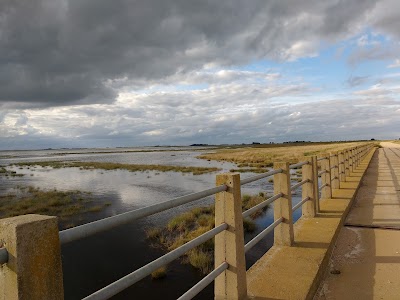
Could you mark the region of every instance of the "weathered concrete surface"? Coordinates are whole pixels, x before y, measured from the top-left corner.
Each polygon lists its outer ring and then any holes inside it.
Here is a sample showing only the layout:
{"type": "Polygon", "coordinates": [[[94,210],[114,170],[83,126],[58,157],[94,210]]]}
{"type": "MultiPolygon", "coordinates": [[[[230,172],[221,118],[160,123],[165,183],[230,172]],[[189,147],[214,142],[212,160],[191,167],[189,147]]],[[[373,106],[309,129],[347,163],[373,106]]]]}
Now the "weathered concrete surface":
{"type": "Polygon", "coordinates": [[[0,220],[0,239],[2,244],[6,247],[9,254],[9,259],[8,263],[0,266],[0,300],[34,300],[45,299],[58,300],[63,299],[63,282],[60,251],[60,246],[58,234],[57,218],[53,217],[38,215],[25,215],[0,220]]]}
{"type": "Polygon", "coordinates": [[[400,148],[381,148],[376,154],[367,172],[357,196],[355,203],[346,221],[346,225],[360,226],[391,227],[400,229],[400,148]]]}
{"type": "Polygon", "coordinates": [[[319,289],[315,299],[400,299],[400,230],[400,195],[399,190],[400,168],[400,145],[382,143],[384,148],[378,150],[372,160],[363,180],[353,206],[345,223],[347,226],[342,228],[330,262],[330,266],[319,289]],[[337,273],[341,274],[331,274],[332,269],[337,273]]]}
{"type": "Polygon", "coordinates": [[[247,272],[248,296],[252,299],[311,299],[315,292],[326,268],[335,240],[353,199],[363,174],[368,165],[371,155],[368,155],[355,172],[350,173],[351,182],[338,189],[333,190],[333,195],[331,199],[321,200],[321,212],[314,218],[301,218],[294,226],[294,238],[295,242],[293,247],[283,246],[274,246],[254,265],[247,272]]]}

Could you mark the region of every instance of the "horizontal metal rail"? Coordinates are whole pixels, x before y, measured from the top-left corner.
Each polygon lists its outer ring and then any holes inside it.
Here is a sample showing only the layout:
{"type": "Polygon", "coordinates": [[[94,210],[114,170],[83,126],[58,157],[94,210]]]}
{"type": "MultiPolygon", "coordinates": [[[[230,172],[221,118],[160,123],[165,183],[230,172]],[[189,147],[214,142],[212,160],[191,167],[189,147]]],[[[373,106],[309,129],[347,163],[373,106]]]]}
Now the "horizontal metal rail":
{"type": "Polygon", "coordinates": [[[326,171],[328,170],[324,170],[319,172],[318,171],[318,176],[320,176],[328,172],[326,171]]]}
{"type": "Polygon", "coordinates": [[[224,262],[206,276],[194,286],[190,289],[184,294],[180,297],[179,296],[178,300],[189,300],[193,298],[209,284],[213,281],[224,271],[229,267],[228,263],[224,262]]]}
{"type": "Polygon", "coordinates": [[[283,196],[283,193],[279,193],[279,194],[273,196],[258,204],[247,210],[242,214],[243,218],[245,218],[249,216],[255,212],[263,208],[269,204],[273,202],[283,196]]]}
{"type": "Polygon", "coordinates": [[[335,180],[336,179],[340,179],[336,176],[332,178],[331,177],[331,181],[335,180]]]}
{"type": "Polygon", "coordinates": [[[333,166],[329,169],[334,169],[339,167],[336,165],[333,166]]]}
{"type": "Polygon", "coordinates": [[[260,241],[278,225],[283,222],[283,216],[275,221],[260,233],[245,245],[245,253],[255,246],[259,241],[260,241]]]}
{"type": "Polygon", "coordinates": [[[243,179],[240,182],[241,186],[242,185],[259,180],[273,175],[276,174],[281,173],[284,171],[281,169],[275,169],[277,170],[272,170],[268,172],[257,175],[243,179]]]}
{"type": "Polygon", "coordinates": [[[311,163],[308,161],[303,161],[305,162],[301,162],[294,164],[290,165],[289,168],[291,169],[295,169],[302,166],[311,163]]]}
{"type": "Polygon", "coordinates": [[[293,212],[300,208],[305,202],[311,199],[310,197],[307,197],[305,198],[294,206],[293,205],[292,210],[293,212]]]}
{"type": "Polygon", "coordinates": [[[319,187],[319,191],[321,191],[324,187],[328,186],[328,183],[326,183],[324,184],[319,187]]]}
{"type": "Polygon", "coordinates": [[[329,158],[327,157],[320,157],[322,158],[318,158],[317,161],[321,161],[329,158]]]}
{"type": "Polygon", "coordinates": [[[69,229],[65,230],[59,232],[60,242],[62,244],[68,243],[72,241],[87,237],[89,236],[124,224],[171,208],[215,194],[227,190],[227,185],[222,185],[217,187],[212,188],[173,199],[153,205],[139,209],[127,212],[114,216],[106,218],[69,229]]]}
{"type": "Polygon", "coordinates": [[[178,258],[184,254],[188,251],[196,247],[210,239],[219,233],[227,229],[228,225],[224,223],[188,242],[187,243],[155,260],[131,273],[114,282],[90,295],[84,298],[83,300],[103,300],[108,299],[113,296],[127,288],[150,274],[159,268],[169,263],[178,258]]]}
{"type": "Polygon", "coordinates": [[[0,264],[3,264],[8,262],[8,253],[7,249],[3,247],[4,248],[0,248],[0,264]]]}
{"type": "Polygon", "coordinates": [[[291,189],[290,187],[291,191],[293,191],[304,184],[308,182],[310,182],[310,180],[308,179],[306,179],[302,181],[292,186],[291,185],[291,189]]]}

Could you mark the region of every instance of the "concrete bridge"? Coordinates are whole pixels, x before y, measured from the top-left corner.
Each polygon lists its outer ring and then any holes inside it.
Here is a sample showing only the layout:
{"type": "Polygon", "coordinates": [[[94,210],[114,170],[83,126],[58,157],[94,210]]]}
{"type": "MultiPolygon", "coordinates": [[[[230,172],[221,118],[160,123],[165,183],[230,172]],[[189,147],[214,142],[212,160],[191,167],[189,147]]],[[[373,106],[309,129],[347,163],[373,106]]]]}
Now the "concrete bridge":
{"type": "Polygon", "coordinates": [[[382,143],[383,148],[377,149],[366,172],[352,207],[339,234],[328,268],[315,299],[400,299],[400,144],[382,143]]]}
{"type": "Polygon", "coordinates": [[[295,244],[291,247],[275,246],[248,271],[248,294],[255,299],[400,299],[400,144],[382,142],[382,147],[371,153],[355,171],[351,172],[344,182],[340,182],[339,188],[332,190],[332,199],[322,199],[320,211],[315,218],[300,219],[295,225],[295,244]]]}
{"type": "Polygon", "coordinates": [[[360,146],[326,154],[322,157],[310,156],[305,161],[290,165],[287,161],[274,163],[274,169],[266,173],[243,179],[237,174],[217,174],[216,187],[202,191],[58,232],[56,217],[29,215],[0,220],[0,299],[63,299],[62,271],[60,246],[149,215],[215,194],[215,227],[207,232],[86,297],[85,299],[108,299],[147,276],[157,269],[211,238],[215,237],[215,269],[178,299],[191,299],[206,286],[214,281],[215,299],[355,299],[400,299],[400,224],[400,148],[394,143],[382,143],[383,148],[377,148],[372,144],[366,143],[360,146]],[[241,185],[272,176],[274,181],[274,195],[243,213],[241,207],[241,185]],[[274,222],[245,245],[243,237],[243,219],[270,203],[274,203],[274,222]],[[274,246],[246,272],[245,253],[272,231],[274,234],[274,246]],[[301,168],[302,181],[291,186],[292,170],[301,168]],[[301,187],[302,200],[293,207],[291,196],[292,192],[301,187]],[[302,216],[296,223],[293,219],[293,212],[302,208],[302,216]]]}

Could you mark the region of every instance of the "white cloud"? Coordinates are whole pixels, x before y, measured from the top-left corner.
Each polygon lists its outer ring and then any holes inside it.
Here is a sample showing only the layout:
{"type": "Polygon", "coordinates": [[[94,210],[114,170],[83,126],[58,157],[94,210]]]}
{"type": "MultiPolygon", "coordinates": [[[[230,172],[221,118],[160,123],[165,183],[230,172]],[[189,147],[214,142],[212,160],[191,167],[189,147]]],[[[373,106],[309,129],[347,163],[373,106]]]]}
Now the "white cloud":
{"type": "Polygon", "coordinates": [[[392,64],[388,65],[388,68],[400,68],[400,59],[395,59],[395,60],[392,64]]]}

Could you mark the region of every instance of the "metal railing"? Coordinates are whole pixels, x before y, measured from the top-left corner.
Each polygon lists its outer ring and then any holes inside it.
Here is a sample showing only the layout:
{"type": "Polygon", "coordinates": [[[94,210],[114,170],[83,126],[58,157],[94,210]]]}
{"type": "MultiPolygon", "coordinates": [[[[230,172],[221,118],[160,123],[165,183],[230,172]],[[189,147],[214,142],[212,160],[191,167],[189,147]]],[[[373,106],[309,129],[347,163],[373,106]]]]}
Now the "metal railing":
{"type": "MultiPolygon", "coordinates": [[[[259,242],[276,228],[284,222],[289,225],[288,230],[293,230],[292,212],[299,210],[303,205],[307,205],[303,212],[303,216],[313,217],[319,208],[319,192],[323,198],[329,198],[333,188],[338,188],[340,183],[339,175],[347,175],[357,167],[372,147],[371,143],[321,157],[310,156],[308,160],[289,165],[280,163],[274,165],[274,169],[268,172],[242,179],[240,177],[237,185],[222,184],[218,186],[146,207],[96,221],[59,232],[60,243],[64,244],[93,235],[112,228],[206,197],[222,193],[229,193],[234,197],[235,205],[240,205],[241,210],[240,199],[235,198],[240,192],[240,186],[259,180],[274,176],[274,195],[240,214],[240,219],[236,220],[237,224],[242,224],[244,218],[249,217],[256,212],[277,201],[281,204],[285,203],[289,204],[289,211],[283,211],[280,216],[276,214],[274,222],[264,229],[245,245],[241,245],[243,249],[243,255],[251,249],[259,242]],[[302,180],[294,185],[290,185],[291,180],[290,171],[302,167],[302,180]],[[302,186],[302,200],[292,207],[291,193],[302,186]],[[321,171],[318,172],[318,163],[320,164],[321,171]],[[345,169],[338,170],[343,165],[345,169]],[[317,181],[321,177],[321,184],[317,181]]],[[[113,296],[149,275],[156,270],[178,258],[187,252],[228,229],[234,225],[223,222],[210,230],[127,275],[88,296],[83,299],[90,300],[107,299],[113,296]]],[[[191,299],[220,275],[230,269],[230,261],[223,261],[211,272],[178,299],[191,299]]],[[[0,264],[8,262],[8,251],[3,246],[0,250],[0,264]]],[[[282,241],[290,245],[294,241],[282,241]]],[[[245,265],[239,267],[245,269],[245,265]]],[[[275,235],[280,233],[276,230],[275,235]]]]}

